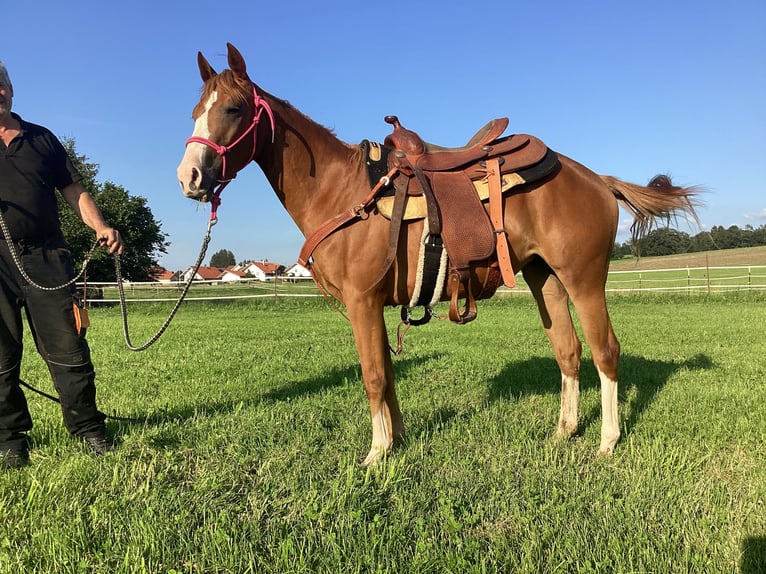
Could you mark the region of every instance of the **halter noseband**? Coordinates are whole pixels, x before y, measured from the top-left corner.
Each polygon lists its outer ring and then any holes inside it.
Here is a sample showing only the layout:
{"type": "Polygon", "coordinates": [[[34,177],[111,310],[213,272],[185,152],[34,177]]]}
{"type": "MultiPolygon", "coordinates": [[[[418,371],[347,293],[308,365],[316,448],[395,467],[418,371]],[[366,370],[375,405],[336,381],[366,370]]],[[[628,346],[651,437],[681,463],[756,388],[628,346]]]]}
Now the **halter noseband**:
{"type": "Polygon", "coordinates": [[[227,146],[223,146],[203,137],[193,136],[186,140],[186,146],[193,142],[202,144],[212,148],[222,159],[222,169],[221,178],[218,182],[218,187],[214,190],[210,199],[211,207],[211,214],[210,219],[213,223],[217,221],[217,209],[221,202],[220,197],[221,193],[228,183],[236,177],[236,172],[230,177],[226,179],[226,154],[236,146],[252,132],[253,136],[252,150],[249,158],[244,165],[249,164],[255,156],[257,143],[257,127],[261,118],[261,114],[265,111],[269,118],[272,132],[272,143],[274,138],[275,122],[273,113],[267,101],[258,95],[255,85],[253,83],[253,104],[254,110],[252,122],[244,132],[233,142],[227,146]]]}

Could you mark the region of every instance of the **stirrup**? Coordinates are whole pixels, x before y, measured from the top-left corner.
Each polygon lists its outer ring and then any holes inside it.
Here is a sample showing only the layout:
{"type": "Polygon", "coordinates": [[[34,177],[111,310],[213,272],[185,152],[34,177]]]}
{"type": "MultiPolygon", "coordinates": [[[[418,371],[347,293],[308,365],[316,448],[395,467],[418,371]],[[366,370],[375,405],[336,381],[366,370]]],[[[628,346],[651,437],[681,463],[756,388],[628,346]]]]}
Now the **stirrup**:
{"type": "Polygon", "coordinates": [[[418,319],[414,319],[412,316],[412,308],[406,306],[402,306],[401,313],[401,321],[408,326],[420,326],[428,323],[435,314],[433,308],[427,304],[424,308],[424,314],[422,318],[418,319]]]}

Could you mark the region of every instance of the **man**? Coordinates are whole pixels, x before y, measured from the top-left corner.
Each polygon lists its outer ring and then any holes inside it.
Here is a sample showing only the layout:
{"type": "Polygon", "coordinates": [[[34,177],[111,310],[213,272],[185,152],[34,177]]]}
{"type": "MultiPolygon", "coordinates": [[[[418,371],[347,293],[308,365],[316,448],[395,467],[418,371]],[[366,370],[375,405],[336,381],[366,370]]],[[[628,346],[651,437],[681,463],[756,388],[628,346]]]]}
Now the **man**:
{"type": "Polygon", "coordinates": [[[0,61],[0,211],[10,236],[10,241],[0,231],[0,467],[15,468],[26,465],[29,461],[27,432],[32,428],[32,421],[20,383],[23,332],[21,310],[24,309],[38,352],[46,362],[59,396],[65,425],[72,435],[82,440],[97,455],[114,450],[114,442],[106,435],[105,416],[96,407],[95,374],[85,336],[85,328],[81,324],[73,286],[42,290],[30,284],[21,274],[20,265],[29,279],[41,286],[52,287],[64,285],[74,276],[72,260],[61,230],[56,195],[56,189],[86,225],[94,230],[97,238],[113,253],[122,253],[123,247],[119,233],[107,224],[92,198],[81,184],[82,177],[77,171],[59,140],[46,128],[27,122],[12,111],[13,89],[6,67],[0,61]]]}

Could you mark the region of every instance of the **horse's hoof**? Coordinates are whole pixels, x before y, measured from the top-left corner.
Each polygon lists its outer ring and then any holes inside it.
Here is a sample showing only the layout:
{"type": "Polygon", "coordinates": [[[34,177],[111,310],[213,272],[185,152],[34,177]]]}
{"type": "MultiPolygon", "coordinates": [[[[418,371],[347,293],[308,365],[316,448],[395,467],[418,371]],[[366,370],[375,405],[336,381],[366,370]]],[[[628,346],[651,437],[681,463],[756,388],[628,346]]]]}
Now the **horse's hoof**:
{"type": "Polygon", "coordinates": [[[361,462],[361,466],[365,468],[369,467],[376,464],[382,460],[387,454],[386,449],[372,448],[365,459],[361,462]]]}
{"type": "Polygon", "coordinates": [[[616,441],[609,440],[611,441],[602,441],[599,451],[599,455],[604,456],[612,456],[616,443],[616,441]]]}
{"type": "Polygon", "coordinates": [[[555,436],[555,440],[563,442],[568,440],[577,434],[578,428],[576,424],[574,425],[559,424],[556,431],[555,436]]]}

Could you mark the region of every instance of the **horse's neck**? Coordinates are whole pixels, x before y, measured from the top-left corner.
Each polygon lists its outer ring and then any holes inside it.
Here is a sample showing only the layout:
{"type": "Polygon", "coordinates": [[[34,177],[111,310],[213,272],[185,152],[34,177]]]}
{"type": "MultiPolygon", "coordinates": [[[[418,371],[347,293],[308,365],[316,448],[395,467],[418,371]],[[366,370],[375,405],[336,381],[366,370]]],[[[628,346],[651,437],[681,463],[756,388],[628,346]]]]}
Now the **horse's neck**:
{"type": "Polygon", "coordinates": [[[358,148],[342,142],[329,131],[290,106],[274,98],[268,98],[276,120],[274,142],[265,144],[271,149],[259,157],[258,163],[291,217],[306,236],[328,219],[358,202],[365,192],[366,174],[363,163],[359,158],[358,148]]]}

